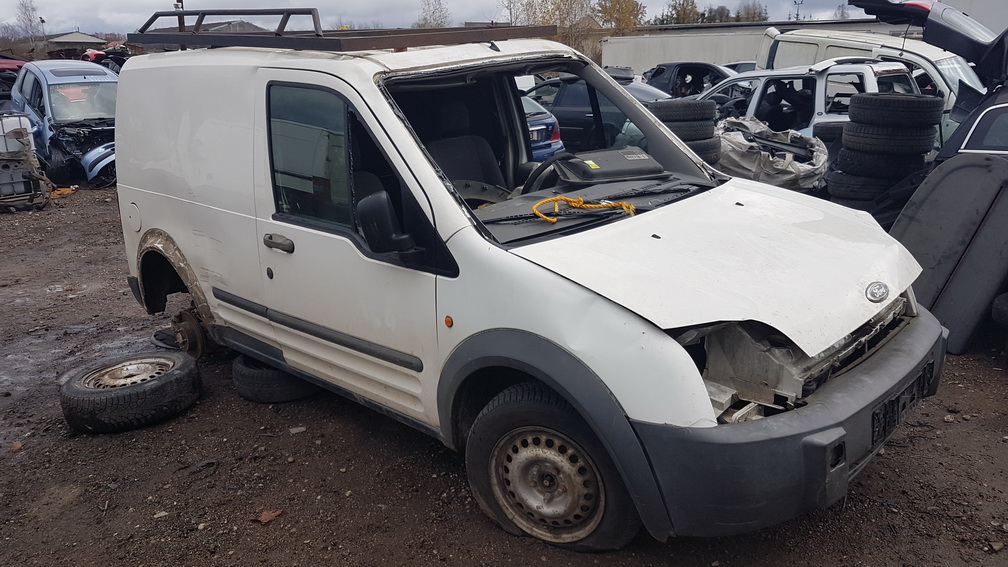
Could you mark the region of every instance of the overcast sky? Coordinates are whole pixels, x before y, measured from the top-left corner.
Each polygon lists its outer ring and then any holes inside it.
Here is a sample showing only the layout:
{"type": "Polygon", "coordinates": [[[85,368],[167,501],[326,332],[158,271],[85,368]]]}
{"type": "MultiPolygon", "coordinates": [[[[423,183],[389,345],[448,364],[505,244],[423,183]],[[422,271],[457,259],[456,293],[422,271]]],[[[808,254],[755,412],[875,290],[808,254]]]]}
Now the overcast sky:
{"type": "MultiPolygon", "coordinates": [[[[155,11],[172,9],[172,0],[34,0],[39,14],[45,21],[46,34],[79,30],[86,33],[110,32],[127,33],[138,29],[155,11]]],[[[186,9],[222,9],[286,7],[317,7],[325,28],[335,27],[337,23],[371,24],[379,21],[383,27],[407,27],[417,19],[421,0],[183,0],[186,9]]],[[[451,13],[453,22],[501,20],[500,0],[443,0],[451,13]]],[[[820,19],[830,19],[836,7],[847,0],[802,0],[800,11],[803,19],[807,16],[820,19]]],[[[770,20],[785,20],[795,12],[795,0],[762,0],[768,8],[770,20]]],[[[662,12],[668,0],[644,0],[648,19],[662,12]]],[[[734,10],[741,0],[697,0],[697,6],[702,9],[710,5],[725,5],[734,10]]],[[[4,0],[10,10],[7,21],[12,22],[16,16],[13,11],[14,0],[4,0]]],[[[851,8],[851,17],[864,17],[859,10],[851,8]]],[[[264,23],[277,24],[275,19],[264,23]]]]}

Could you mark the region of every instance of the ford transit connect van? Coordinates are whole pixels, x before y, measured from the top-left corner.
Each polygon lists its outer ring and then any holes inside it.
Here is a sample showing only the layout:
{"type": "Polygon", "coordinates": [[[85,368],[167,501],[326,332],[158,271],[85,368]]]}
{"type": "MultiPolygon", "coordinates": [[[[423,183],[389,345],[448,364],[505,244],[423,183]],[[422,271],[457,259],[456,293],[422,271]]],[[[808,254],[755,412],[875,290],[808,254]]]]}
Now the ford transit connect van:
{"type": "MultiPolygon", "coordinates": [[[[529,29],[493,28],[378,34],[356,31],[285,34],[283,21],[312,11],[276,10],[282,22],[275,34],[147,33],[147,23],[129,41],[216,46],[130,58],[121,73],[118,109],[118,193],[131,287],[142,307],[163,312],[170,294],[188,294],[192,305],[178,330],[184,339],[202,337],[352,398],[464,452],[472,494],[487,515],[508,531],[577,550],[613,549],[628,543],[642,526],[660,541],[674,535],[722,535],[755,530],[840,501],[854,478],[921,399],[937,391],[946,335],[934,317],[918,307],[910,286],[921,271],[913,258],[866,214],[793,192],[726,176],[710,168],[588,58],[560,44],[538,39],[506,39],[529,29]],[[534,162],[515,76],[564,72],[584,79],[592,106],[617,108],[647,139],[647,151],[596,130],[586,150],[534,162]]],[[[212,11],[170,11],[157,17],[203,17],[212,11]]]]}

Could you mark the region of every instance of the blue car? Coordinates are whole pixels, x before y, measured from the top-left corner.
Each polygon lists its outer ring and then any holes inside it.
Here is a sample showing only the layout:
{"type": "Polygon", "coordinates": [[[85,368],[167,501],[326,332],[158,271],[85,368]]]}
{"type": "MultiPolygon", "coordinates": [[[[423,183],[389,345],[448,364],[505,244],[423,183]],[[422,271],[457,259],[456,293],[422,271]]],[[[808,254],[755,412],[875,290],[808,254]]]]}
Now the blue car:
{"type": "Polygon", "coordinates": [[[558,121],[553,115],[539,104],[528,97],[522,96],[522,102],[528,127],[533,157],[533,161],[540,162],[565,149],[561,139],[558,121]]]}
{"type": "Polygon", "coordinates": [[[114,145],[115,112],[118,75],[101,65],[84,61],[62,60],[47,60],[25,63],[20,71],[11,93],[11,105],[14,111],[26,113],[33,127],[37,153],[48,177],[56,183],[68,183],[84,179],[96,186],[111,185],[115,180],[114,145]]]}

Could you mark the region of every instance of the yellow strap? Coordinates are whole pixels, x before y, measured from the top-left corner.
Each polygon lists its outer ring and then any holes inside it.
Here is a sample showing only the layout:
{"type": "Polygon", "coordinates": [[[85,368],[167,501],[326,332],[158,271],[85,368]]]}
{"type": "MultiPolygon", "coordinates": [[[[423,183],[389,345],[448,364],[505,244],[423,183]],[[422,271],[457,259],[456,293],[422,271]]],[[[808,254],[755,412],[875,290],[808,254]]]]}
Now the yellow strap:
{"type": "Polygon", "coordinates": [[[558,213],[560,201],[573,208],[590,209],[617,208],[622,208],[628,215],[633,216],[635,213],[635,208],[631,203],[623,201],[619,202],[594,204],[586,203],[582,197],[575,199],[563,196],[559,196],[543,200],[535,204],[532,208],[532,212],[537,216],[551,223],[557,223],[558,217],[548,217],[537,209],[542,205],[552,202],[554,203],[554,213],[558,213]]]}

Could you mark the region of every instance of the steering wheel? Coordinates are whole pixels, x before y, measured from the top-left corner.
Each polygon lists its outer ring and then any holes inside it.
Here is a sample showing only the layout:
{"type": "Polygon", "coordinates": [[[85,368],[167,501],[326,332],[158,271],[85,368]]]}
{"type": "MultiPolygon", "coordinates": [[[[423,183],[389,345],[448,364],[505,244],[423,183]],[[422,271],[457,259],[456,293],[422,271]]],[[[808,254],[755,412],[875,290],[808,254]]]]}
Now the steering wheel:
{"type": "Polygon", "coordinates": [[[531,173],[517,194],[522,195],[538,190],[537,182],[552,165],[558,161],[576,158],[575,154],[568,152],[558,152],[545,160],[531,173]]]}
{"type": "Polygon", "coordinates": [[[749,100],[743,97],[731,99],[719,106],[719,118],[723,119],[726,117],[737,118],[745,115],[749,104],[749,100]]]}

